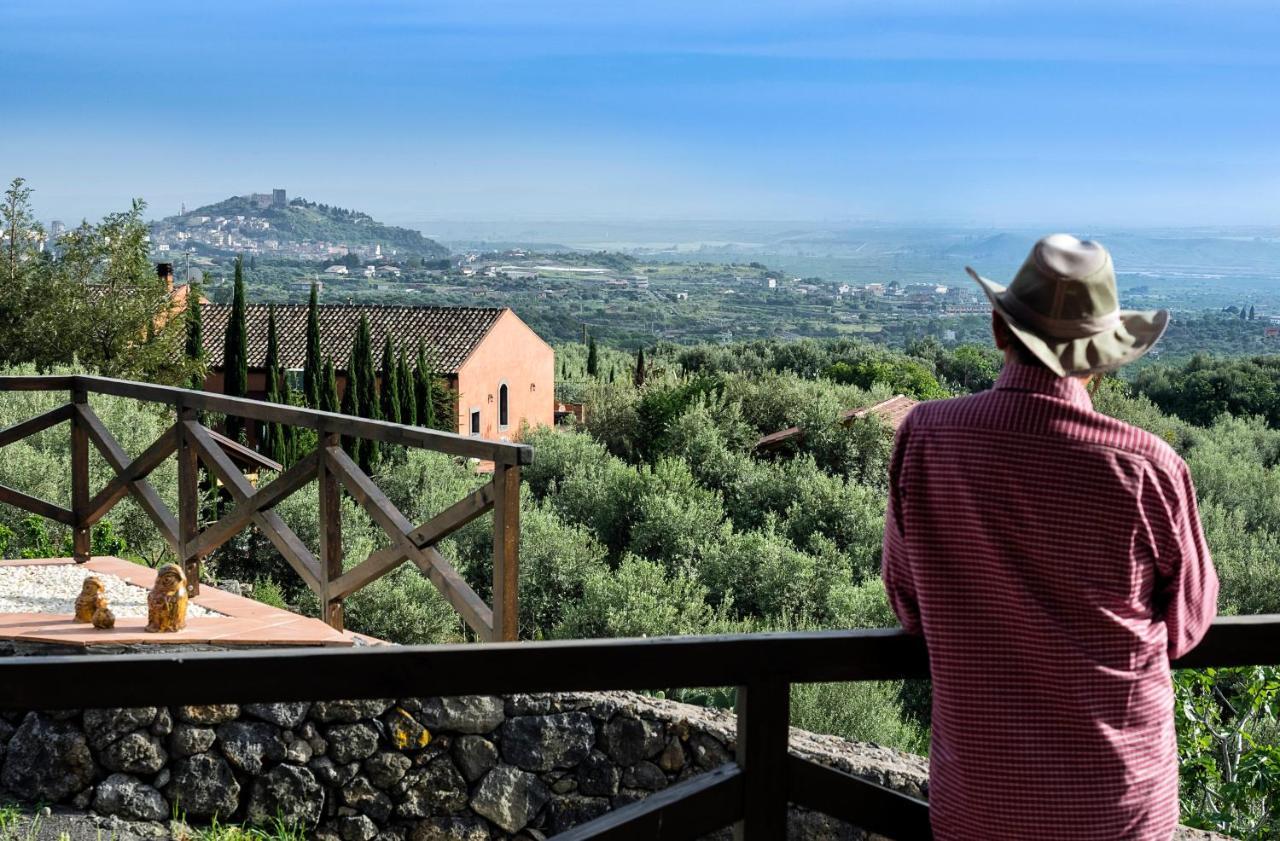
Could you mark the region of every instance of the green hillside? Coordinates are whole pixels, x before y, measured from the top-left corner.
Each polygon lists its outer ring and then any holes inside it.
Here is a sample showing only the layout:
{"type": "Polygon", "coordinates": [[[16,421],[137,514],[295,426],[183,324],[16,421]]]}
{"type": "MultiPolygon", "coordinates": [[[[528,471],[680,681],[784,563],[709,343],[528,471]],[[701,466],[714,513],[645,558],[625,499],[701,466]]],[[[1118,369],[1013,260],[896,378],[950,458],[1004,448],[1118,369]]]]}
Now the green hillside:
{"type": "Polygon", "coordinates": [[[270,237],[283,242],[321,241],[356,246],[370,246],[380,244],[384,250],[394,250],[403,256],[417,256],[433,259],[449,256],[450,250],[414,230],[382,224],[365,213],[294,198],[285,206],[260,206],[247,196],[235,196],[220,202],[192,210],[184,215],[166,218],[162,223],[178,229],[197,226],[197,217],[256,217],[270,222],[270,237]]]}

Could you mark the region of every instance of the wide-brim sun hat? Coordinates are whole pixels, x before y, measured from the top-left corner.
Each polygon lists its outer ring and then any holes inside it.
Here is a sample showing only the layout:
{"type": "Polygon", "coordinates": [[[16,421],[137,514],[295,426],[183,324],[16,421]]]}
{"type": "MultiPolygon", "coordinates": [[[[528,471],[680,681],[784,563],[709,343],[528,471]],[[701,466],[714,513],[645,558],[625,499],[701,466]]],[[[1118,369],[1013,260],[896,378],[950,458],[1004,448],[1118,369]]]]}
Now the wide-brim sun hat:
{"type": "Polygon", "coordinates": [[[1107,372],[1139,359],[1156,344],[1169,323],[1169,310],[1134,311],[1120,309],[1112,257],[1104,246],[1066,234],[1053,234],[1038,241],[1012,282],[1006,287],[985,278],[968,266],[966,270],[982,288],[997,313],[1033,355],[1059,376],[1080,376],[1107,372]]]}

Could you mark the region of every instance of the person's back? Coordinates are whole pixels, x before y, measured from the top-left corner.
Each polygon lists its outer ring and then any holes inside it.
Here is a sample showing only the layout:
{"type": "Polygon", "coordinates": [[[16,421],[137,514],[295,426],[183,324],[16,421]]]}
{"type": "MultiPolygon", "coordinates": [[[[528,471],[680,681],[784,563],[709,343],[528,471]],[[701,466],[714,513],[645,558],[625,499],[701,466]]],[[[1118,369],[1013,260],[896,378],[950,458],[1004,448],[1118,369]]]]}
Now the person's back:
{"type": "MultiPolygon", "coordinates": [[[[978,395],[918,405],[900,429],[892,465],[883,568],[888,595],[905,628],[925,635],[930,655],[934,693],[930,796],[935,834],[940,839],[1065,838],[1168,839],[1177,820],[1177,772],[1169,661],[1196,644],[1214,615],[1217,584],[1196,516],[1193,487],[1183,461],[1158,438],[1095,412],[1081,379],[1051,369],[1023,346],[1012,352],[995,389],[978,395]]],[[[1032,345],[1035,339],[1018,333],[1014,343],[1032,345]]]]}

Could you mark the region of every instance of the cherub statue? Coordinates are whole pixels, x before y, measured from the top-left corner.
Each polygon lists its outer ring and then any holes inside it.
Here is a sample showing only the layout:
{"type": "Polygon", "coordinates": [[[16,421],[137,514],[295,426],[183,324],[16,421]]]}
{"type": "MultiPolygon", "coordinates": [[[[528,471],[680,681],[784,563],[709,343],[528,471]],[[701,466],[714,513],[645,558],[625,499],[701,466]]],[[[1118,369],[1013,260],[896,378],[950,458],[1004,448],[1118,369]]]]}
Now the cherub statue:
{"type": "Polygon", "coordinates": [[[148,597],[148,623],[145,630],[149,632],[174,632],[184,629],[188,602],[185,573],[178,564],[166,564],[158,570],[155,583],[148,597]]]}
{"type": "Polygon", "coordinates": [[[91,623],[100,599],[105,606],[105,587],[101,579],[95,576],[89,576],[84,579],[81,592],[75,601],[75,622],[91,623]]]}
{"type": "Polygon", "coordinates": [[[116,619],[114,614],[110,609],[105,598],[101,596],[98,605],[93,614],[92,621],[93,626],[98,629],[109,629],[114,628],[116,619]]]}

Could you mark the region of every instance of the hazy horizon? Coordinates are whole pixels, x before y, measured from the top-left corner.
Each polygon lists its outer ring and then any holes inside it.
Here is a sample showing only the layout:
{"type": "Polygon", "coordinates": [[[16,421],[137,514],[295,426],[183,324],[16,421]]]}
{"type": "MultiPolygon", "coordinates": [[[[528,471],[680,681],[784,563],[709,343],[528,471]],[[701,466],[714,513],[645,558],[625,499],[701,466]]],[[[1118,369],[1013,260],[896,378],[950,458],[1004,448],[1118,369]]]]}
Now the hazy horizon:
{"type": "Polygon", "coordinates": [[[413,3],[229,2],[207,7],[155,2],[38,4],[0,0],[0,71],[11,83],[0,147],[5,179],[27,177],[40,218],[96,218],[141,196],[154,219],[236,194],[277,188],[429,231],[432,222],[790,221],[797,223],[1069,228],[1094,227],[1270,226],[1280,224],[1280,97],[1280,17],[1269,3],[1081,3],[1047,9],[1025,2],[871,4],[808,0],[787,3],[659,2],[625,8],[576,0],[413,3]]]}

